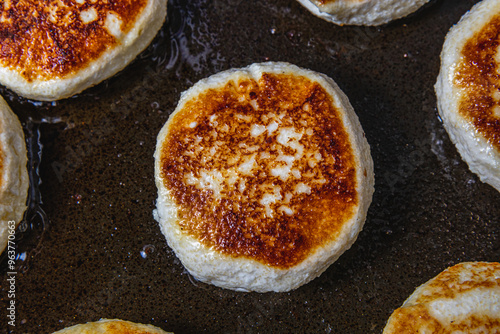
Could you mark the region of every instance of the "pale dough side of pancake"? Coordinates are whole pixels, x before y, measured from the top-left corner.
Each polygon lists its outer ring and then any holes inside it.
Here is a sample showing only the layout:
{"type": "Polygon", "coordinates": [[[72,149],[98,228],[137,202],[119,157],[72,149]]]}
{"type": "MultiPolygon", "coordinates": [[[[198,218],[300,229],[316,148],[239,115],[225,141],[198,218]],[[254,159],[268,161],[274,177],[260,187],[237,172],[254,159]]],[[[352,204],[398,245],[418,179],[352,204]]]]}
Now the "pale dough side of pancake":
{"type": "Polygon", "coordinates": [[[118,45],[110,48],[97,59],[91,62],[84,68],[61,78],[57,77],[46,80],[35,80],[29,83],[17,70],[4,67],[0,67],[0,81],[7,87],[22,96],[31,99],[43,101],[52,101],[67,98],[79,93],[88,88],[95,85],[119,72],[124,68],[149,45],[163,24],[166,14],[166,0],[150,0],[147,5],[139,16],[132,29],[121,37],[118,45]]]}
{"type": "Polygon", "coordinates": [[[371,26],[380,25],[406,16],[414,12],[430,0],[339,0],[329,1],[307,0],[297,0],[304,6],[315,15],[323,19],[339,25],[364,25],[371,26]]]}
{"type": "Polygon", "coordinates": [[[341,111],[341,118],[352,145],[356,162],[358,205],[352,218],[344,224],[336,240],[314,252],[296,266],[286,269],[275,268],[244,257],[231,257],[207,248],[196,239],[182,232],[177,223],[177,208],[160,175],[160,165],[161,145],[169,130],[168,122],[159,133],[155,155],[155,177],[158,190],[157,208],[154,218],[159,221],[161,229],[165,236],[169,245],[175,252],[183,264],[198,280],[233,290],[265,292],[270,291],[287,291],[295,289],[317,277],[345,251],[351,247],[363,226],[374,189],[373,163],[369,147],[358,119],[347,98],[333,80],[324,75],[300,68],[291,64],[279,62],[267,62],[269,63],[254,64],[242,69],[234,69],[222,72],[200,81],[182,95],[176,110],[170,117],[175,116],[175,112],[182,110],[186,102],[210,88],[223,86],[231,79],[238,83],[238,78],[244,77],[259,80],[263,73],[283,73],[304,76],[319,83],[331,96],[335,105],[341,111]]]}
{"type": "Polygon", "coordinates": [[[387,334],[426,333],[500,333],[500,264],[495,262],[464,262],[451,267],[442,272],[438,275],[420,286],[412,293],[400,308],[396,309],[389,319],[383,333],[387,334]]]}
{"type": "Polygon", "coordinates": [[[168,333],[157,327],[150,325],[145,325],[117,319],[102,319],[95,322],[90,322],[83,324],[74,325],[55,332],[52,334],[125,334],[168,334],[168,333]]]}
{"type": "Polygon", "coordinates": [[[26,207],[27,194],[29,186],[29,179],[27,171],[27,154],[23,129],[17,117],[12,111],[3,98],[0,97],[0,138],[1,152],[3,156],[3,168],[1,172],[0,199],[0,254],[4,250],[8,242],[9,232],[9,221],[14,221],[16,226],[20,223],[23,217],[26,207]]]}
{"type": "Polygon", "coordinates": [[[479,176],[481,181],[489,184],[500,191],[500,152],[488,143],[486,139],[477,132],[474,124],[460,115],[459,110],[460,99],[464,96],[464,91],[455,85],[457,67],[461,59],[462,50],[467,41],[480,31],[494,16],[500,14],[500,2],[493,0],[484,0],[476,5],[467,13],[461,19],[449,32],[446,37],[441,55],[441,69],[435,86],[438,108],[444,126],[462,158],[468,165],[470,170],[479,176]]]}

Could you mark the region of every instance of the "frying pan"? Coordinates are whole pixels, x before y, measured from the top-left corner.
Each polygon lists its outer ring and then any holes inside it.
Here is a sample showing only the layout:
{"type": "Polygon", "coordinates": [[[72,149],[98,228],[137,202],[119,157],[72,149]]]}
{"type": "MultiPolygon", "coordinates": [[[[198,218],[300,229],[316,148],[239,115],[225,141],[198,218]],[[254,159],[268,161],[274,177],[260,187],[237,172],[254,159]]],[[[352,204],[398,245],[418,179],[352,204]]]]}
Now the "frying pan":
{"type": "Polygon", "coordinates": [[[26,100],[5,89],[0,91],[23,123],[29,149],[31,182],[30,207],[16,234],[15,298],[8,297],[10,276],[4,256],[0,266],[0,333],[50,333],[68,326],[104,318],[117,318],[154,325],[177,333],[380,333],[393,310],[401,305],[414,289],[449,266],[464,261],[498,261],[500,257],[500,194],[470,172],[452,144],[437,114],[434,85],[440,66],[439,56],[446,33],[478,0],[435,0],[413,15],[379,27],[336,26],[313,16],[295,0],[257,1],[227,0],[170,0],[167,21],[153,43],[121,73],[75,97],[50,104],[26,100]],[[220,71],[267,60],[285,61],[326,74],[334,79],[350,99],[364,129],[375,164],[375,192],[364,229],[350,250],[314,281],[288,293],[238,293],[197,282],[185,270],[166,243],[152,215],[157,195],[153,174],[153,156],[157,134],[175,107],[181,93],[199,80],[220,71]],[[8,304],[15,299],[15,327],[7,325],[8,304]]]}

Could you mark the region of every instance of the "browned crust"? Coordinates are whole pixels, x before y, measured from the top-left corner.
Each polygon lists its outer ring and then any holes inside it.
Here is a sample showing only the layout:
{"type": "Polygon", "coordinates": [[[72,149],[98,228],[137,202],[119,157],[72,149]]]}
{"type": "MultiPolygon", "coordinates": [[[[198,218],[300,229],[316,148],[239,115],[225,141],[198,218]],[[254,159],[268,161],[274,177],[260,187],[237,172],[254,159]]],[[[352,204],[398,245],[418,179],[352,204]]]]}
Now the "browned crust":
{"type": "Polygon", "coordinates": [[[406,334],[414,334],[425,328],[426,333],[440,334],[463,333],[468,333],[473,329],[481,329],[480,333],[496,333],[492,330],[500,328],[500,321],[497,319],[493,319],[487,316],[476,316],[474,315],[468,316],[466,320],[449,324],[445,326],[431,316],[427,308],[422,305],[416,305],[411,307],[396,309],[392,317],[394,318],[394,325],[391,329],[391,333],[406,334]]]}
{"type": "Polygon", "coordinates": [[[421,293],[417,299],[412,300],[412,306],[404,306],[394,311],[391,317],[390,322],[391,327],[389,333],[415,333],[425,328],[426,332],[444,334],[458,332],[470,332],[474,329],[481,329],[481,332],[492,333],[500,327],[500,317],[494,318],[485,315],[473,314],[452,323],[444,325],[431,316],[427,305],[431,302],[437,299],[454,299],[460,294],[476,289],[485,289],[500,288],[500,279],[495,279],[495,273],[500,271],[500,263],[488,263],[479,262],[473,263],[458,264],[446,270],[424,285],[426,293],[421,293]],[[469,279],[464,279],[463,272],[466,265],[472,266],[469,279]]]}
{"type": "Polygon", "coordinates": [[[126,34],[133,26],[138,16],[146,5],[148,0],[129,0],[115,1],[97,0],[93,3],[78,4],[73,0],[48,0],[44,1],[28,0],[7,0],[3,2],[0,20],[0,62],[2,66],[9,68],[18,72],[29,82],[51,78],[62,77],[79,70],[98,58],[108,49],[121,43],[104,28],[107,12],[115,13],[122,21],[121,30],[126,34]],[[93,7],[97,13],[97,19],[85,25],[80,18],[80,13],[93,7]]]}
{"type": "Polygon", "coordinates": [[[122,320],[115,319],[111,320],[105,319],[101,319],[100,321],[77,325],[63,329],[54,333],[95,333],[118,334],[145,334],[164,333],[168,333],[161,329],[150,325],[145,325],[122,320]]]}
{"type": "Polygon", "coordinates": [[[109,334],[145,334],[158,333],[158,331],[156,330],[147,330],[140,328],[134,324],[130,324],[126,322],[116,321],[105,324],[107,325],[106,326],[106,333],[109,334]]]}
{"type": "Polygon", "coordinates": [[[475,127],[485,139],[500,151],[500,119],[498,115],[495,115],[495,108],[500,108],[500,102],[492,96],[500,92],[500,76],[498,72],[498,63],[495,59],[495,55],[500,44],[500,15],[495,15],[481,30],[468,40],[463,48],[461,60],[457,67],[454,81],[457,86],[466,92],[459,103],[459,111],[462,116],[473,123],[475,127]]]}
{"type": "MultiPolygon", "coordinates": [[[[184,232],[193,236],[206,245],[224,254],[249,257],[269,265],[280,268],[288,268],[300,263],[311,251],[335,239],[344,223],[351,218],[358,203],[356,187],[356,166],[350,143],[338,110],[333,107],[331,98],[322,86],[306,78],[288,75],[264,74],[259,81],[243,80],[236,84],[231,81],[220,89],[210,89],[195,99],[187,102],[171,121],[168,135],[162,146],[161,157],[161,176],[180,210],[180,226],[184,232]],[[292,192],[298,181],[282,180],[269,174],[269,169],[278,165],[276,161],[270,165],[268,160],[256,158],[259,171],[245,178],[246,186],[244,191],[227,188],[218,201],[211,191],[203,191],[183,181],[184,175],[190,172],[199,177],[199,169],[210,168],[225,170],[232,168],[231,158],[240,143],[245,142],[248,147],[259,146],[259,152],[265,151],[277,156],[273,147],[278,135],[259,137],[248,136],[251,123],[261,123],[268,113],[286,114],[280,127],[293,127],[300,132],[310,128],[314,129],[314,135],[300,140],[306,151],[319,151],[324,158],[316,167],[302,166],[303,175],[310,173],[322,176],[327,182],[313,186],[310,195],[302,194],[293,196],[290,205],[296,212],[291,216],[284,213],[277,214],[270,218],[259,203],[259,199],[270,189],[261,189],[262,185],[280,186],[282,193],[292,192]],[[210,123],[210,115],[217,115],[217,123],[230,125],[226,134],[218,136],[216,140],[224,142],[223,146],[226,153],[206,162],[207,148],[189,158],[183,153],[198,139],[203,147],[213,147],[215,141],[210,123]],[[235,114],[241,114],[253,117],[251,122],[239,121],[235,114]],[[259,107],[256,111],[250,104],[253,99],[259,107]],[[248,98],[242,102],[237,99],[242,94],[248,98]],[[194,129],[189,126],[194,120],[198,123],[194,129]],[[309,105],[309,112],[303,112],[305,104],[309,105]]],[[[292,149],[286,154],[294,154],[292,149]]],[[[299,162],[306,165],[307,161],[299,162]]]]}
{"type": "Polygon", "coordinates": [[[491,278],[495,277],[495,273],[500,271],[500,263],[487,263],[480,262],[471,264],[473,272],[471,279],[462,282],[461,274],[464,270],[464,264],[459,264],[449,268],[441,273],[425,285],[427,289],[433,292],[429,295],[421,295],[416,302],[421,303],[425,303],[438,298],[454,298],[457,294],[461,294],[478,288],[492,288],[500,286],[500,279],[496,280],[484,280],[485,277],[491,278]]]}

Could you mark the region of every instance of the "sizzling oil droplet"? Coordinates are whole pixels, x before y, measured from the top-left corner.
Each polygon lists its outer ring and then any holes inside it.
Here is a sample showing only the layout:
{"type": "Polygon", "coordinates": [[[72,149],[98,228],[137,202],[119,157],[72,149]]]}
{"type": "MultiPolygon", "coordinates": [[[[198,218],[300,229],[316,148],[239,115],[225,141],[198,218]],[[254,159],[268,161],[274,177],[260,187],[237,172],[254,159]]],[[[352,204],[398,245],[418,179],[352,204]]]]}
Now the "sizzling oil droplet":
{"type": "Polygon", "coordinates": [[[142,256],[145,260],[146,259],[148,255],[152,254],[155,250],[155,247],[152,245],[145,245],[140,252],[141,258],[142,256]]]}

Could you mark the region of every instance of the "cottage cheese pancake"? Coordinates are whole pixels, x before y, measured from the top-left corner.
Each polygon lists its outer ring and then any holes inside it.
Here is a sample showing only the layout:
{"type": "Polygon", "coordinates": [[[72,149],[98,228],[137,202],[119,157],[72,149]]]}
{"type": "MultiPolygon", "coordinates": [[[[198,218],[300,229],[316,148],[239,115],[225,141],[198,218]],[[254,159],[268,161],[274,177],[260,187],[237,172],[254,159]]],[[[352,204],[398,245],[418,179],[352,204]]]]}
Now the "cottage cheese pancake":
{"type": "Polygon", "coordinates": [[[157,327],[150,325],[146,325],[134,323],[127,321],[115,319],[102,319],[96,322],[91,322],[84,324],[80,324],[63,329],[52,334],[168,334],[168,333],[157,327]]]}
{"type": "Polygon", "coordinates": [[[500,191],[500,37],[500,2],[493,0],[485,0],[476,5],[473,9],[462,18],[458,24],[451,29],[446,38],[441,56],[441,69],[436,85],[439,112],[443,121],[444,126],[462,157],[467,163],[471,171],[477,174],[482,181],[491,185],[500,191]]]}
{"type": "Polygon", "coordinates": [[[44,1],[24,0],[8,0],[1,3],[2,9],[0,19],[0,82],[24,97],[40,100],[55,100],[69,97],[113,75],[122,69],[140,53],[149,44],[163,24],[166,13],[166,0],[48,0],[44,1]]]}
{"type": "Polygon", "coordinates": [[[23,130],[17,117],[12,111],[2,97],[0,97],[0,253],[4,251],[7,245],[10,233],[22,220],[26,207],[27,196],[29,184],[29,179],[27,171],[27,154],[23,130]]]}
{"type": "Polygon", "coordinates": [[[366,25],[370,26],[379,25],[404,17],[414,12],[430,0],[297,0],[304,6],[315,15],[321,18],[339,25],[366,25]]]}
{"type": "Polygon", "coordinates": [[[247,68],[226,71],[199,82],[181,96],[178,106],[159,134],[155,156],[155,176],[158,189],[157,218],[168,242],[189,272],[199,280],[230,289],[259,291],[285,291],[294,289],[318,276],[352,244],[362,228],[373,191],[373,168],[369,148],[358,120],[346,97],[332,80],[326,76],[285,63],[270,63],[253,64],[247,68]]]}
{"type": "Polygon", "coordinates": [[[500,263],[468,262],[459,264],[449,268],[418,288],[405,302],[401,308],[395,310],[388,322],[383,333],[388,334],[396,333],[400,334],[411,333],[439,333],[443,334],[452,333],[500,333],[500,263]]]}

